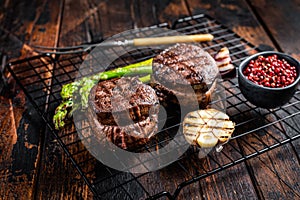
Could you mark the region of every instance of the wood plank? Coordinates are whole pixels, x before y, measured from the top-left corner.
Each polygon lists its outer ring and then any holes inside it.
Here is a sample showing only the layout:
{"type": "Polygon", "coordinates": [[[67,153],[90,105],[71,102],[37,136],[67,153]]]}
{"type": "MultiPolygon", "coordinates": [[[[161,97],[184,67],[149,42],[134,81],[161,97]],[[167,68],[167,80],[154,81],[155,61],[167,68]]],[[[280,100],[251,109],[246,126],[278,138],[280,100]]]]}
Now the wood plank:
{"type": "Polygon", "coordinates": [[[170,26],[179,18],[185,17],[190,15],[189,9],[188,8],[186,4],[186,1],[182,0],[167,0],[169,1],[165,1],[158,3],[160,4],[156,4],[156,15],[159,17],[157,17],[160,23],[164,23],[165,22],[169,24],[170,26]]]}
{"type": "Polygon", "coordinates": [[[93,41],[94,42],[100,41],[104,38],[106,38],[129,29],[133,29],[133,23],[131,11],[132,9],[132,5],[130,1],[124,1],[120,2],[116,0],[114,1],[91,0],[89,1],[78,1],[74,6],[74,2],[66,2],[64,16],[64,22],[72,22],[70,23],[63,23],[61,32],[60,37],[60,46],[69,46],[93,41]]]}
{"type": "Polygon", "coordinates": [[[299,45],[300,41],[300,38],[298,37],[300,29],[299,25],[300,17],[300,12],[299,1],[295,0],[287,1],[283,2],[279,0],[275,0],[271,2],[265,1],[253,0],[255,1],[249,1],[254,8],[259,17],[263,22],[272,36],[272,38],[284,52],[291,54],[298,59],[300,59],[300,49],[299,45]]]}
{"type": "MultiPolygon", "coordinates": [[[[291,199],[298,198],[299,194],[299,187],[297,183],[299,182],[299,165],[297,157],[293,148],[289,145],[285,145],[249,160],[246,162],[246,166],[249,171],[257,192],[260,198],[273,199],[291,199]],[[289,158],[285,158],[284,154],[289,155],[289,158]]],[[[244,132],[254,130],[247,135],[237,139],[239,146],[243,151],[245,155],[252,154],[269,146],[273,145],[286,138],[284,129],[278,122],[273,125],[266,126],[277,119],[271,114],[267,115],[267,111],[263,109],[253,109],[238,116],[236,122],[240,122],[250,120],[250,121],[242,126],[240,126],[235,130],[237,135],[244,132]],[[266,115],[266,118],[265,118],[260,115],[266,115]]],[[[239,110],[246,110],[247,107],[241,105],[236,107],[239,110]]]]}
{"type": "MultiPolygon", "coordinates": [[[[64,11],[60,34],[60,46],[69,46],[92,41],[97,41],[99,37],[105,36],[108,37],[112,35],[131,28],[130,17],[130,11],[126,1],[123,6],[119,6],[120,2],[94,1],[79,1],[75,3],[71,1],[66,1],[64,6],[65,10],[64,11]]],[[[45,148],[42,161],[41,170],[43,172],[39,178],[38,199],[61,198],[72,199],[77,198],[88,199],[92,198],[91,192],[76,171],[70,164],[65,154],[61,151],[60,151],[57,143],[51,135],[47,134],[45,141],[45,148]]],[[[94,169],[97,164],[92,161],[89,163],[85,163],[83,167],[85,172],[91,171],[90,172],[87,177],[91,181],[98,179],[94,176],[98,174],[96,169],[94,169]]],[[[76,133],[64,138],[63,139],[64,143],[68,144],[79,140],[76,133]]],[[[78,145],[72,145],[67,148],[71,153],[75,153],[84,148],[81,143],[78,145]]],[[[75,156],[75,160],[79,160],[84,161],[85,158],[92,157],[85,151],[75,156]]],[[[123,189],[115,190],[113,197],[121,197],[125,198],[123,189]]],[[[108,186],[106,181],[102,188],[100,183],[100,190],[108,186]]],[[[123,180],[127,177],[118,176],[117,179],[123,180]]],[[[103,178],[103,171],[102,174],[99,178],[103,178]]],[[[61,135],[66,134],[62,132],[61,135]]],[[[108,197],[112,197],[110,194],[108,197]]],[[[101,167],[99,170],[102,171],[101,167]]]]}
{"type": "MultiPolygon", "coordinates": [[[[247,162],[250,171],[253,176],[261,198],[268,199],[296,199],[300,197],[300,188],[298,184],[300,180],[299,176],[300,172],[300,168],[296,153],[289,143],[273,150],[248,161],[247,162]]],[[[263,130],[259,130],[252,134],[250,134],[244,137],[240,144],[245,153],[253,153],[254,149],[263,149],[264,144],[269,145],[276,143],[275,139],[282,140],[286,137],[275,127],[280,127],[280,124],[276,124],[273,126],[268,127],[263,130]]]]}
{"type": "MultiPolygon", "coordinates": [[[[199,160],[198,158],[192,155],[186,155],[179,161],[171,164],[161,169],[144,175],[138,178],[138,180],[143,186],[150,196],[152,196],[158,193],[165,192],[169,192],[172,196],[175,192],[175,191],[180,184],[186,181],[191,179],[194,175],[198,173],[194,166],[199,160]]],[[[202,197],[202,193],[199,182],[196,182],[183,188],[178,195],[177,199],[185,199],[187,196],[190,199],[197,199],[202,197]]]]}
{"type": "MultiPolygon", "coordinates": [[[[45,139],[45,143],[40,175],[37,190],[37,199],[89,199],[94,198],[90,190],[82,178],[74,167],[69,161],[69,159],[63,151],[61,147],[56,140],[49,130],[45,139]]],[[[78,139],[75,134],[74,137],[65,142],[75,141],[78,139]]],[[[80,154],[77,156],[81,156],[83,160],[86,158],[86,154],[80,154]]],[[[88,167],[95,168],[92,166],[86,166],[88,167]]]]}
{"type": "Polygon", "coordinates": [[[128,30],[133,28],[133,20],[131,14],[131,6],[132,4],[130,0],[119,1],[117,0],[112,0],[110,1],[106,1],[101,4],[99,10],[100,19],[102,34],[103,38],[107,38],[118,33],[128,30]]]}
{"type": "MultiPolygon", "coordinates": [[[[36,199],[89,199],[93,198],[92,192],[88,187],[73,165],[69,161],[69,159],[51,132],[47,129],[44,140],[45,141],[41,162],[40,170],[41,172],[38,181],[36,199]]],[[[58,37],[59,42],[59,46],[70,46],[88,42],[87,30],[85,24],[91,15],[96,12],[97,7],[95,8],[91,6],[91,1],[64,1],[64,9],[61,13],[63,17],[60,26],[60,33],[58,37]]],[[[79,140],[77,134],[74,134],[64,139],[64,143],[70,143],[79,140]]],[[[74,156],[75,160],[79,156],[81,160],[86,158],[90,155],[86,151],[74,156]]],[[[78,148],[83,148],[82,145],[79,147],[76,144],[68,149],[71,153],[74,151],[79,152],[78,148]]],[[[94,168],[92,163],[91,166],[86,166],[90,172],[94,168]]],[[[54,70],[53,76],[57,76],[58,70],[54,70]]],[[[49,110],[53,110],[56,109],[51,104],[49,110]]],[[[91,173],[88,177],[89,178],[93,177],[95,173],[91,173]]],[[[66,77],[60,76],[55,80],[64,78],[66,77]]],[[[50,95],[50,101],[53,101],[53,97],[50,95]]],[[[68,71],[68,68],[64,69],[68,71]]]]}
{"type": "MultiPolygon", "coordinates": [[[[239,199],[240,197],[247,196],[250,198],[257,198],[256,192],[250,176],[247,170],[245,163],[242,163],[236,166],[235,166],[204,179],[199,181],[203,196],[204,199],[239,199]],[[237,170],[240,174],[236,174],[237,170]],[[229,177],[228,174],[232,174],[229,177]]],[[[209,1],[211,2],[192,0],[187,2],[188,7],[192,14],[199,14],[204,13],[208,14],[235,31],[243,33],[245,29],[244,29],[243,25],[246,20],[250,21],[254,19],[252,17],[250,20],[246,13],[251,14],[246,5],[240,2],[233,2],[227,3],[231,5],[218,6],[218,9],[214,9],[218,3],[209,1]],[[239,18],[235,18],[237,9],[244,9],[243,12],[246,15],[239,18]]],[[[231,155],[233,160],[240,158],[241,155],[235,155],[234,153],[235,151],[226,150],[226,147],[223,151],[231,155]]],[[[207,158],[208,169],[217,167],[215,163],[211,160],[207,158]]],[[[214,154],[216,159],[221,163],[225,161],[223,157],[218,157],[218,154],[214,154]]],[[[257,29],[250,29],[246,31],[252,31],[251,34],[255,34],[257,31],[257,29]]],[[[252,38],[253,42],[258,40],[252,38]]],[[[239,13],[243,11],[238,10],[239,13]]],[[[234,140],[233,143],[236,144],[234,140]]]]}
{"type": "Polygon", "coordinates": [[[27,4],[21,1],[16,1],[14,2],[9,0],[4,3],[3,9],[7,10],[1,17],[1,21],[2,21],[0,29],[2,34],[1,41],[3,47],[2,51],[7,54],[9,59],[16,58],[23,58],[29,55],[28,49],[24,48],[24,43],[28,43],[30,39],[32,33],[32,29],[34,25],[39,18],[41,14],[41,12],[44,8],[44,2],[40,1],[33,1],[27,4]]]}
{"type": "MultiPolygon", "coordinates": [[[[140,2],[140,11],[134,3],[127,1],[120,6],[119,1],[105,2],[100,1],[98,2],[80,2],[77,6],[72,2],[66,1],[69,10],[64,13],[65,18],[63,24],[67,26],[62,28],[60,38],[61,46],[72,45],[99,39],[103,36],[107,37],[128,29],[145,25],[151,25],[152,22],[167,22],[171,23],[179,17],[185,16],[189,14],[189,9],[193,10],[191,6],[187,7],[184,1],[167,1],[160,4],[154,2],[153,4],[140,2]],[[160,11],[152,15],[157,15],[156,19],[150,19],[148,22],[149,17],[146,13],[152,13],[153,10],[160,11]],[[145,5],[150,7],[145,13],[142,12],[145,5]],[[92,39],[88,38],[90,33],[92,39]],[[78,7],[80,11],[77,13],[78,7]]],[[[81,178],[66,160],[68,160],[52,136],[47,133],[46,138],[45,154],[43,157],[43,165],[39,182],[42,183],[37,197],[42,199],[46,198],[62,198],[57,195],[63,195],[63,198],[91,198],[91,195],[81,178]]],[[[200,187],[207,193],[214,189],[214,184],[220,180],[223,182],[219,184],[221,189],[205,198],[213,197],[234,198],[234,193],[225,194],[221,191],[236,189],[239,191],[247,186],[251,189],[238,193],[239,196],[248,195],[254,195],[253,189],[249,184],[249,175],[245,184],[240,186],[222,185],[222,183],[228,182],[230,183],[240,181],[238,174],[225,178],[227,173],[231,173],[231,170],[227,170],[219,174],[211,177],[205,180],[205,182],[196,183],[193,188],[185,189],[179,197],[183,198],[187,195],[196,195],[192,198],[202,198],[200,187]]],[[[229,15],[225,15],[228,22],[224,21],[235,29],[239,33],[243,33],[249,40],[260,41],[256,44],[267,44],[263,38],[265,34],[260,33],[261,27],[256,28],[246,25],[245,27],[236,25],[229,20],[235,11],[241,12],[230,3],[223,3],[223,9],[228,9],[229,15]],[[262,34],[262,38],[255,34],[262,34]]],[[[55,32],[57,24],[48,24],[49,30],[43,28],[36,19],[37,24],[32,27],[28,39],[33,44],[43,44],[48,46],[52,44],[51,41],[56,41],[55,32]],[[30,37],[39,34],[36,32],[42,32],[45,31],[45,35],[41,37],[30,37]],[[46,37],[49,32],[49,38],[46,37]]],[[[161,172],[158,172],[162,175],[156,174],[165,184],[166,189],[172,191],[178,182],[184,180],[188,175],[194,173],[193,169],[189,167],[187,175],[181,174],[178,178],[177,182],[172,180],[172,173],[177,173],[176,166],[173,170],[161,172]]],[[[155,187],[157,180],[150,176],[146,179],[141,180],[149,187],[155,187]],[[149,180],[154,182],[149,184],[149,180]]],[[[230,169],[237,170],[243,170],[243,176],[245,171],[242,164],[230,169]]],[[[239,25],[248,20],[247,16],[237,20],[239,25]]],[[[15,137],[14,135],[7,140],[14,144],[15,137]]],[[[115,194],[115,197],[121,198],[124,194],[124,190],[123,193],[115,194]]],[[[158,191],[163,188],[158,186],[152,191],[158,191]]],[[[220,13],[214,13],[220,16],[223,13],[219,9],[220,13]]],[[[128,187],[129,191],[136,187],[128,187]]],[[[8,102],[4,100],[3,102],[4,106],[8,102]]],[[[76,140],[72,138],[67,141],[76,140]]],[[[140,197],[139,192],[136,197],[140,197]]],[[[284,190],[289,188],[282,187],[284,190]]],[[[8,147],[7,151],[10,151],[8,147]]]]}
{"type": "MultiPolygon", "coordinates": [[[[276,168],[272,163],[274,159],[279,163],[277,153],[283,151],[293,152],[290,146],[285,146],[268,153],[268,155],[263,155],[258,158],[267,158],[266,162],[256,159],[249,160],[247,163],[247,167],[251,169],[250,173],[258,192],[259,198],[288,198],[286,199],[295,198],[294,192],[298,190],[296,185],[298,171],[294,171],[295,174],[291,174],[290,176],[295,177],[296,180],[285,180],[288,184],[292,185],[292,189],[287,187],[279,177],[285,177],[284,171],[289,171],[298,167],[297,163],[290,161],[288,164],[284,162],[280,163],[281,168],[276,168]],[[273,172],[267,175],[273,178],[267,179],[263,172],[270,172],[270,168],[273,172]],[[258,171],[257,166],[264,169],[258,171]]],[[[222,1],[220,5],[214,4],[215,3],[209,4],[205,1],[201,1],[207,10],[203,11],[213,16],[224,24],[231,28],[240,35],[256,45],[259,45],[263,47],[267,46],[276,47],[268,37],[262,26],[255,20],[254,15],[249,11],[247,11],[247,5],[241,1],[234,2],[232,1],[222,1]],[[236,13],[240,13],[240,17],[236,17],[236,13]]],[[[250,135],[249,137],[245,137],[245,140],[252,144],[255,143],[250,135]]],[[[292,160],[297,160],[297,156],[291,152],[292,160]]],[[[199,1],[189,1],[193,5],[197,5],[199,1]]],[[[194,11],[198,7],[192,6],[194,11]]],[[[267,19],[273,19],[270,15],[267,19]]],[[[253,148],[259,148],[255,144],[253,148]]],[[[261,15],[263,15],[262,11],[261,15]]],[[[296,196],[297,198],[297,191],[296,196]]]]}
{"type": "MultiPolygon", "coordinates": [[[[204,179],[200,180],[201,187],[204,199],[240,199],[246,196],[250,199],[256,199],[257,197],[254,184],[253,184],[250,176],[244,163],[242,163],[221,171],[204,179]]],[[[227,143],[221,153],[213,153],[211,158],[206,158],[205,162],[207,166],[206,169],[215,169],[221,167],[217,164],[224,165],[228,163],[232,163],[222,152],[223,152],[233,160],[238,160],[242,156],[227,143]]],[[[235,146],[238,149],[237,141],[230,141],[231,145],[235,146]]]]}
{"type": "MultiPolygon", "coordinates": [[[[28,198],[32,197],[33,193],[33,182],[27,179],[32,179],[36,170],[34,169],[28,169],[25,165],[23,170],[15,170],[14,155],[15,154],[22,156],[26,153],[22,150],[18,152],[15,148],[16,143],[24,145],[24,138],[18,138],[22,136],[17,130],[20,125],[21,118],[24,111],[24,102],[22,102],[22,98],[24,101],[24,94],[20,94],[18,98],[14,99],[20,100],[21,104],[19,104],[19,107],[13,106],[12,100],[1,96],[1,102],[0,100],[1,110],[1,123],[0,127],[1,131],[1,140],[0,147],[1,151],[0,164],[0,173],[1,179],[0,184],[0,188],[1,199],[8,199],[22,197],[25,193],[25,198],[28,197],[28,198]],[[26,176],[25,172],[27,170],[31,173],[26,176]],[[23,186],[22,182],[27,182],[23,186]],[[23,142],[19,141],[23,139],[23,142]]],[[[37,155],[33,156],[30,156],[27,158],[29,162],[27,163],[35,163],[37,159],[37,155]]]]}
{"type": "Polygon", "coordinates": [[[159,19],[158,21],[157,11],[157,7],[155,1],[148,1],[138,0],[134,0],[132,4],[131,5],[131,15],[134,22],[134,28],[138,28],[150,26],[155,25],[160,23],[159,19]]]}
{"type": "Polygon", "coordinates": [[[209,15],[213,17],[226,26],[231,29],[244,38],[255,45],[259,46],[264,49],[270,49],[275,48],[265,31],[259,23],[254,15],[251,11],[248,5],[245,0],[243,1],[230,1],[226,0],[218,1],[194,0],[187,0],[189,8],[192,14],[197,14],[204,13],[209,15]]]}
{"type": "MultiPolygon", "coordinates": [[[[260,156],[260,157],[249,161],[254,175],[258,185],[259,185],[260,194],[263,198],[280,199],[292,199],[299,198],[300,190],[297,184],[300,180],[299,175],[299,156],[299,141],[293,142],[294,148],[290,145],[285,145],[265,155],[260,156]],[[264,179],[258,169],[254,169],[257,163],[261,163],[261,170],[268,174],[269,179],[264,179]],[[285,155],[290,155],[287,160],[285,155]],[[287,176],[286,170],[289,172],[287,176]],[[271,184],[267,183],[269,180],[271,184]]],[[[249,2],[254,10],[254,12],[258,15],[258,19],[262,21],[262,25],[264,25],[268,33],[278,50],[284,51],[299,59],[300,55],[299,47],[297,45],[299,38],[295,37],[298,33],[299,29],[298,22],[300,18],[299,11],[299,4],[295,1],[288,1],[284,3],[277,1],[269,2],[253,1],[249,2]]],[[[277,138],[285,138],[285,135],[275,130],[269,130],[271,134],[277,138]]],[[[264,136],[264,141],[268,144],[272,142],[272,139],[269,135],[264,136]]],[[[287,121],[295,124],[295,121],[299,121],[299,116],[295,116],[287,121]]],[[[289,130],[288,132],[298,130],[291,130],[290,124],[283,124],[283,129],[289,130]]],[[[277,114],[279,116],[285,117],[287,113],[282,112],[277,114]]],[[[290,114],[294,111],[288,108],[287,108],[290,114]]],[[[260,146],[256,144],[254,144],[255,148],[260,146]]],[[[253,138],[249,138],[249,141],[252,142],[253,138]]],[[[293,128],[297,129],[297,125],[293,128]]]]}
{"type": "MultiPolygon", "coordinates": [[[[10,76],[9,81],[11,88],[11,93],[5,94],[0,103],[2,115],[1,125],[1,143],[0,148],[3,152],[0,163],[1,169],[1,176],[0,189],[1,199],[32,199],[35,195],[35,189],[38,173],[38,168],[40,160],[40,148],[41,142],[40,133],[44,130],[45,126],[38,114],[34,109],[30,102],[28,102],[23,92],[10,76]]],[[[35,25],[39,24],[43,18],[42,13],[47,10],[47,2],[39,1],[31,1],[31,3],[6,1],[5,8],[10,11],[2,15],[2,31],[4,32],[6,41],[0,41],[3,45],[11,44],[5,50],[9,57],[20,59],[33,54],[33,52],[29,45],[24,44],[25,42],[29,44],[34,43],[34,36],[39,35],[41,25],[37,30],[35,25]]],[[[51,25],[57,21],[57,16],[53,13],[46,22],[42,25],[52,27],[47,30],[41,30],[45,33],[37,39],[47,45],[53,45],[54,40],[47,40],[55,31],[51,25]]]]}
{"type": "Polygon", "coordinates": [[[60,46],[68,46],[77,45],[83,43],[91,42],[92,38],[88,38],[93,36],[89,34],[96,34],[96,33],[101,35],[100,28],[101,28],[100,24],[99,19],[93,17],[98,16],[99,8],[105,3],[102,1],[95,1],[89,0],[91,1],[77,1],[76,3],[71,1],[66,1],[64,7],[63,19],[60,36],[59,43],[60,46]],[[90,25],[98,27],[95,29],[90,31],[90,25]]]}
{"type": "Polygon", "coordinates": [[[100,16],[101,16],[99,8],[105,3],[101,0],[94,0],[89,3],[90,5],[90,7],[97,8],[97,10],[93,13],[89,15],[84,24],[85,24],[86,34],[87,35],[86,42],[97,42],[102,41],[103,37],[102,27],[101,20],[100,16]]]}

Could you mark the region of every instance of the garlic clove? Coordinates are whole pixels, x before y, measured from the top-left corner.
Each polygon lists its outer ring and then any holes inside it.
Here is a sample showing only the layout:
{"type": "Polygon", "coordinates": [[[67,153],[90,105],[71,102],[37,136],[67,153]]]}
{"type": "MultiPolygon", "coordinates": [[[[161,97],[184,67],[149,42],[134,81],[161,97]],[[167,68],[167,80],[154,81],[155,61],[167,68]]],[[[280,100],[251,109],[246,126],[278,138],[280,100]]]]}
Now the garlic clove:
{"type": "Polygon", "coordinates": [[[197,139],[197,144],[202,148],[210,148],[216,146],[216,145],[218,142],[218,138],[217,138],[210,132],[206,132],[208,133],[201,133],[197,139]]]}

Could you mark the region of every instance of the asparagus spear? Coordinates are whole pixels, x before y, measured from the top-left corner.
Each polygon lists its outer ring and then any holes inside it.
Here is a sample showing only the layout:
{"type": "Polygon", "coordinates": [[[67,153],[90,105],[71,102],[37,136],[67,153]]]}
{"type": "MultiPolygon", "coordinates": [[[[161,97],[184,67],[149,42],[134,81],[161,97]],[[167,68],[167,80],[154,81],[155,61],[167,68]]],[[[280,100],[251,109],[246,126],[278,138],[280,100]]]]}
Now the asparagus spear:
{"type": "Polygon", "coordinates": [[[150,79],[150,75],[152,72],[152,58],[138,63],[133,64],[123,67],[114,69],[109,71],[101,72],[95,75],[89,77],[85,77],[81,79],[68,84],[64,85],[60,94],[62,98],[62,103],[56,108],[54,118],[53,116],[53,121],[56,129],[62,129],[65,125],[65,121],[72,116],[73,112],[79,108],[83,109],[87,109],[88,97],[89,93],[91,89],[98,81],[111,79],[112,78],[121,77],[125,75],[135,75],[146,74],[148,75],[140,78],[141,82],[148,82],[150,79]],[[80,98],[81,105],[74,105],[74,96],[75,92],[78,92],[80,98]]]}

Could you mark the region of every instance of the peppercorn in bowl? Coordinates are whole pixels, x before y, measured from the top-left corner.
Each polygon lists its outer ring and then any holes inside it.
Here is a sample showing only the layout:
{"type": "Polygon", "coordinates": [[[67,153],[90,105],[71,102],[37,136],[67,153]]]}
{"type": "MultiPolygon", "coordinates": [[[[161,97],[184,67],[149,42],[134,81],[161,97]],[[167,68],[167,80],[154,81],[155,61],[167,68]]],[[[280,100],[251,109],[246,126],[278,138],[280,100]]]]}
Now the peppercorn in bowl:
{"type": "Polygon", "coordinates": [[[266,108],[275,108],[283,105],[287,103],[292,97],[297,89],[300,79],[300,65],[298,61],[292,57],[286,54],[278,52],[272,51],[268,51],[264,52],[258,53],[247,58],[240,64],[238,71],[238,79],[239,87],[242,93],[247,100],[253,104],[259,107],[266,108]]]}

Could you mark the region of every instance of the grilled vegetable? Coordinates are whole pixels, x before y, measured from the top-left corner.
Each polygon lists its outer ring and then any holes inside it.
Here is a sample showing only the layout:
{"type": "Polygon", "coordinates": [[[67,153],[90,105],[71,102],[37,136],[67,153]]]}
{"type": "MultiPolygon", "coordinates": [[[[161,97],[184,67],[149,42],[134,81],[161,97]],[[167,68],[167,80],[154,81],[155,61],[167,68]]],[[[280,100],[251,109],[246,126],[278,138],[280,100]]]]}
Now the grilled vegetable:
{"type": "Polygon", "coordinates": [[[198,145],[202,148],[208,148],[216,146],[218,142],[218,138],[217,138],[210,132],[206,133],[200,134],[196,141],[198,145]]]}
{"type": "Polygon", "coordinates": [[[219,69],[220,75],[221,73],[222,78],[226,78],[227,76],[231,76],[235,75],[235,66],[231,63],[231,59],[229,49],[226,47],[222,47],[217,53],[214,58],[219,69]]]}
{"type": "Polygon", "coordinates": [[[183,133],[186,139],[190,144],[199,146],[202,148],[208,148],[216,146],[219,143],[223,143],[227,142],[230,138],[234,130],[235,125],[234,122],[230,121],[229,116],[222,112],[212,108],[208,108],[210,109],[199,110],[188,113],[184,119],[183,124],[183,133]]]}

